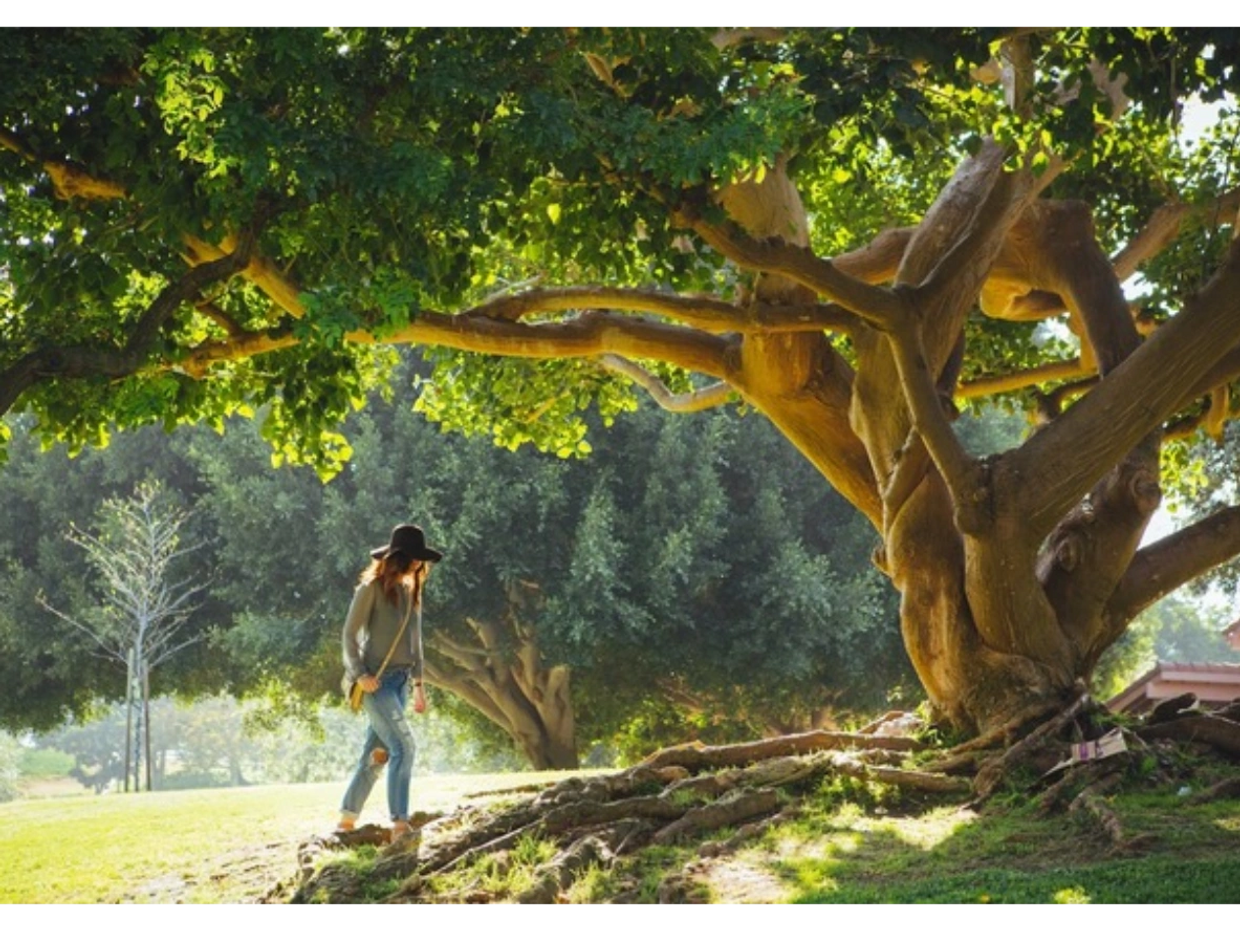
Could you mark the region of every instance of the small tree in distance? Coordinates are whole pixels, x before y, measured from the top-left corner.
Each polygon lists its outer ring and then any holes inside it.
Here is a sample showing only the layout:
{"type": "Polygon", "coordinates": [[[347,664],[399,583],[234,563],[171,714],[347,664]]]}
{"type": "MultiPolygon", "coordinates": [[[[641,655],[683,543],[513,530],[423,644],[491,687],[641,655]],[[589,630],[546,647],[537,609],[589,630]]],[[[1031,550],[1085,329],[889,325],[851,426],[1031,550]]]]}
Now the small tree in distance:
{"type": "Polygon", "coordinates": [[[67,538],[85,551],[87,562],[98,575],[99,606],[77,619],[59,610],[41,596],[42,606],[94,640],[102,657],[126,666],[126,722],[125,789],[129,790],[132,761],[133,787],[138,790],[139,758],[144,756],[146,789],[151,791],[150,716],[150,672],[177,652],[202,638],[202,634],[185,636],[185,624],[198,605],[197,598],[207,584],[192,577],[174,580],[173,562],[199,548],[201,544],[183,547],[181,535],[189,513],[164,501],[164,491],[157,481],[138,485],[129,498],[110,498],[101,505],[95,533],[71,525],[67,538]]]}

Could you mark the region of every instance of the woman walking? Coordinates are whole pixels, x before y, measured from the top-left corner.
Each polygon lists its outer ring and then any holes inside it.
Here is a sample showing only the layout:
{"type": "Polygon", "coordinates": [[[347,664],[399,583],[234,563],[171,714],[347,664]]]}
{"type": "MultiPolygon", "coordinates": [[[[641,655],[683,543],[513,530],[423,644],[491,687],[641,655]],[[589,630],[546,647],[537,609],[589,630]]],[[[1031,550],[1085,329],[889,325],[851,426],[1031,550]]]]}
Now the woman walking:
{"type": "Polygon", "coordinates": [[[423,713],[427,705],[424,691],[421,619],[422,592],[431,564],[442,559],[442,553],[427,546],[422,528],[406,523],[393,529],[389,544],[371,551],[372,562],[359,578],[343,631],[344,687],[347,695],[354,682],[363,690],[362,707],[368,722],[363,750],[342,801],[338,830],[352,830],[384,764],[388,764],[387,791],[393,841],[410,832],[409,802],[415,747],[405,708],[412,685],[415,712],[423,713]]]}

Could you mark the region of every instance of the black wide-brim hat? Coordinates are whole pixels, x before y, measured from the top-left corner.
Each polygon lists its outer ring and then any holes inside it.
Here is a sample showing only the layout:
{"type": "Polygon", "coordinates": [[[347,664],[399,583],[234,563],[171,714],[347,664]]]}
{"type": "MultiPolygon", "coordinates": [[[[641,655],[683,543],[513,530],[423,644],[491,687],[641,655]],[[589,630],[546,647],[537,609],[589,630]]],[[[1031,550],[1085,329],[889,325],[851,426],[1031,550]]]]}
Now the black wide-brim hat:
{"type": "Polygon", "coordinates": [[[436,562],[443,558],[443,553],[426,545],[424,532],[418,525],[402,524],[394,528],[388,545],[372,550],[371,554],[374,559],[381,559],[396,551],[402,552],[417,560],[431,562],[436,562]]]}

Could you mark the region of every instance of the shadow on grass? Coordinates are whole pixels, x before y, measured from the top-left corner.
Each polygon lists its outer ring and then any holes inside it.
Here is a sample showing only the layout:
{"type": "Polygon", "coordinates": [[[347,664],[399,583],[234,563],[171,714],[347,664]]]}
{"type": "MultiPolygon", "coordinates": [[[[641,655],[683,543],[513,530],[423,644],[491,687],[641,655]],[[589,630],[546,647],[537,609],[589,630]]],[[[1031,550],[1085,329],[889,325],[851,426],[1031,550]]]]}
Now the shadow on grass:
{"type": "Polygon", "coordinates": [[[872,817],[856,809],[832,817],[815,851],[782,855],[775,870],[798,903],[1240,903],[1240,802],[1231,801],[1193,807],[1171,792],[1114,799],[1129,843],[1117,848],[1088,822],[1065,814],[1047,815],[1030,803],[972,814],[944,809],[919,817],[872,817]]]}

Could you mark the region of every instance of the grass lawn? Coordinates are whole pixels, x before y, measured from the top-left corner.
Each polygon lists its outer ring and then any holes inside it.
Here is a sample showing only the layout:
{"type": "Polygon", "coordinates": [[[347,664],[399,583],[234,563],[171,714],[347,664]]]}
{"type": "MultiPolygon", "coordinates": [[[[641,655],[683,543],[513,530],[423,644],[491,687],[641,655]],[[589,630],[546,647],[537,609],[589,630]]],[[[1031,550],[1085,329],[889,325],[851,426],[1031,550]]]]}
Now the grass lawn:
{"type": "MultiPolygon", "coordinates": [[[[18,800],[0,806],[0,903],[243,902],[252,900],[294,872],[298,844],[333,827],[344,783],[326,783],[18,800]]],[[[413,805],[419,810],[450,810],[471,794],[554,780],[548,773],[510,773],[501,775],[433,776],[415,779],[413,805]]],[[[363,821],[380,822],[385,813],[380,785],[370,802],[363,821]]]]}
{"type": "MultiPolygon", "coordinates": [[[[697,888],[692,899],[725,903],[784,902],[823,903],[1240,903],[1240,799],[1194,805],[1172,785],[1119,791],[1112,800],[1129,842],[1117,848],[1089,821],[1064,814],[1046,815],[1035,804],[1012,799],[976,813],[953,806],[902,812],[898,796],[875,802],[843,800],[831,791],[806,798],[800,817],[777,827],[725,857],[696,858],[700,839],[676,847],[651,847],[608,868],[594,867],[567,892],[568,901],[654,901],[666,876],[684,874],[697,888]]],[[[250,902],[295,873],[297,845],[332,828],[342,784],[317,784],[23,800],[0,806],[0,903],[250,902]]],[[[507,789],[555,780],[546,772],[482,776],[436,776],[415,780],[414,808],[437,811],[504,798],[507,789]]],[[[533,839],[507,856],[504,867],[483,856],[463,876],[443,878],[438,900],[454,900],[465,889],[492,891],[500,901],[555,848],[533,839]]],[[[375,854],[365,849],[345,854],[363,867],[375,854]]],[[[381,796],[368,812],[376,823],[384,812],[381,796]]]]}

